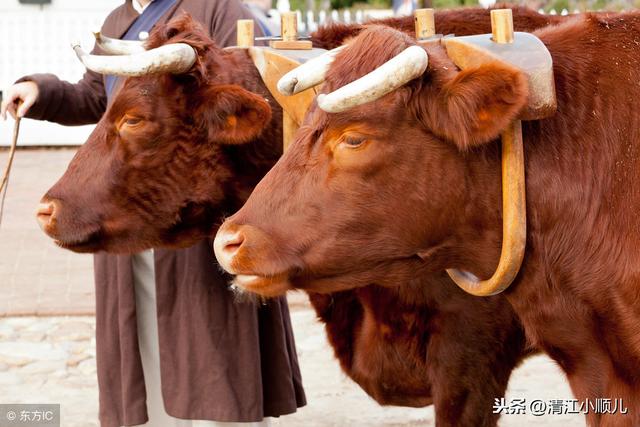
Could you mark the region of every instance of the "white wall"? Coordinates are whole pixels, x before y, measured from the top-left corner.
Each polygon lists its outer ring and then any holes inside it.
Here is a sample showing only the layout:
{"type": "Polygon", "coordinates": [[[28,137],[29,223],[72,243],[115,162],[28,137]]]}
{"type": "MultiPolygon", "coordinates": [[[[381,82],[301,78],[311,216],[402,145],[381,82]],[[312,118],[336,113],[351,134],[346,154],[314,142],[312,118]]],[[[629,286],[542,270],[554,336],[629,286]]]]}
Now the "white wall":
{"type": "MultiPolygon", "coordinates": [[[[74,82],[81,78],[84,69],[70,47],[71,40],[81,40],[85,48],[91,48],[93,43],[90,31],[99,28],[108,13],[123,2],[123,0],[52,0],[52,4],[42,6],[21,4],[16,0],[0,0],[0,89],[6,89],[18,78],[27,74],[46,72],[53,73],[66,80],[74,82]]],[[[25,120],[21,123],[20,145],[58,145],[81,144],[92,130],[93,126],[65,127],[50,123],[25,120]]],[[[0,118],[0,145],[9,145],[13,126],[12,120],[3,123],[0,118]]]]}

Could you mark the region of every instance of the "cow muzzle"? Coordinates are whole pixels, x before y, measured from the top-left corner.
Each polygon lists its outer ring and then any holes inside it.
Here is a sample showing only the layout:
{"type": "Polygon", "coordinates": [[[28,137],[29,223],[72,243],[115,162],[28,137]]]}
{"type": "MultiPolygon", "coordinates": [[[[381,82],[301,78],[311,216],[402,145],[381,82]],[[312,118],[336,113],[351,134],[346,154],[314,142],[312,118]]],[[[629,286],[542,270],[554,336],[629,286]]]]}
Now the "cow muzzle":
{"type": "Polygon", "coordinates": [[[74,210],[65,205],[58,199],[51,199],[44,197],[37,207],[35,213],[37,222],[44,233],[49,237],[54,240],[55,244],[63,248],[82,253],[95,251],[97,249],[96,244],[99,238],[100,225],[90,222],[83,221],[74,210]]]}
{"type": "Polygon", "coordinates": [[[292,288],[288,279],[291,263],[287,262],[287,257],[278,252],[278,246],[268,235],[257,228],[249,225],[239,225],[227,222],[217,231],[214,243],[214,250],[216,257],[222,268],[235,277],[232,283],[235,287],[267,297],[271,297],[281,295],[292,288]]]}

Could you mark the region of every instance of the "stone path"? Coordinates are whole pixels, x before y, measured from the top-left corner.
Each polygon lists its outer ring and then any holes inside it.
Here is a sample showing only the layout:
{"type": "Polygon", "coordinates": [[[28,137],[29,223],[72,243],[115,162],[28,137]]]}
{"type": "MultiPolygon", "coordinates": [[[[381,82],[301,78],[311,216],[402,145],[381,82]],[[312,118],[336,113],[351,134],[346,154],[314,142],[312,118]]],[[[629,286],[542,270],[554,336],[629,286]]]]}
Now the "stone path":
{"type": "MultiPolygon", "coordinates": [[[[59,248],[39,229],[34,216],[35,209],[40,199],[62,174],[76,150],[70,149],[51,150],[21,150],[16,153],[5,204],[4,216],[0,229],[0,316],[39,314],[44,315],[77,314],[93,314],[95,310],[92,263],[92,256],[75,254],[59,248]]],[[[0,151],[0,169],[4,170],[8,151],[0,151]]]]}
{"type": "Polygon", "coordinates": [[[98,410],[95,356],[95,322],[93,317],[19,317],[0,319],[0,403],[61,403],[62,427],[83,427],[98,426],[97,415],[98,410]]]}
{"type": "MultiPolygon", "coordinates": [[[[0,319],[0,403],[61,403],[62,427],[97,427],[98,399],[95,362],[94,318],[87,316],[74,317],[25,317],[0,319]]],[[[379,406],[341,372],[326,341],[323,329],[302,296],[295,296],[292,306],[292,317],[304,382],[309,404],[296,414],[272,421],[274,426],[294,427],[393,426],[434,426],[433,408],[417,409],[379,406]]],[[[571,393],[560,370],[546,357],[538,356],[530,359],[513,374],[507,398],[545,399],[571,398],[571,393]]],[[[516,415],[502,417],[500,425],[504,427],[539,426],[568,427],[585,425],[582,417],[574,415],[536,417],[516,415]]]]}

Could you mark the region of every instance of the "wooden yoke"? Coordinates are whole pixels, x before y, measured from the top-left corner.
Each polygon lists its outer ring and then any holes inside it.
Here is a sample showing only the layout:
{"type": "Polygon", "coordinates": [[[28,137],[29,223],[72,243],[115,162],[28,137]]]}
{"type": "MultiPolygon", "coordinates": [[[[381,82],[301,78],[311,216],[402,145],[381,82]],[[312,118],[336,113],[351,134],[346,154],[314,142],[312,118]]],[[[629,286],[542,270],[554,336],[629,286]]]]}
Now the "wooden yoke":
{"type": "Polygon", "coordinates": [[[283,40],[290,43],[283,45],[271,41],[271,47],[262,47],[254,46],[254,20],[239,20],[237,24],[238,48],[246,48],[265,84],[273,97],[283,109],[283,148],[286,149],[293,139],[294,134],[301,124],[308,108],[316,95],[315,89],[310,89],[292,96],[284,96],[277,89],[277,82],[285,74],[306,61],[325,52],[323,49],[311,49],[311,41],[297,41],[297,14],[293,13],[283,14],[282,20],[283,28],[283,40]]]}
{"type": "MultiPolygon", "coordinates": [[[[491,11],[492,35],[483,35],[443,39],[448,55],[460,69],[475,67],[487,62],[502,61],[518,67],[528,76],[529,88],[528,104],[522,113],[520,119],[525,120],[533,120],[545,118],[554,114],[556,109],[556,99],[551,56],[542,42],[536,37],[527,33],[513,33],[512,9],[497,9],[491,11]]],[[[455,283],[468,293],[479,296],[493,295],[502,292],[512,283],[519,271],[523,260],[526,243],[526,206],[523,146],[521,120],[516,120],[507,127],[502,135],[502,153],[503,237],[501,255],[497,268],[492,277],[486,280],[481,280],[469,273],[454,269],[446,270],[455,283]]]]}

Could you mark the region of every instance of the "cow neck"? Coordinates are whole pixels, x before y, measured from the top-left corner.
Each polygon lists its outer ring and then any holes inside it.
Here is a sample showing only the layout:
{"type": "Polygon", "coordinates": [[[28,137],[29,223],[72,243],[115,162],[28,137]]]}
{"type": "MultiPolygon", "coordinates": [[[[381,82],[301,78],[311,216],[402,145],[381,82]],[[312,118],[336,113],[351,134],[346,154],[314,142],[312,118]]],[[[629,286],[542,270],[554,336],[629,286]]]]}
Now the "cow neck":
{"type": "Polygon", "coordinates": [[[438,261],[442,260],[444,268],[457,268],[471,273],[481,278],[489,277],[493,274],[500,258],[502,238],[502,186],[500,141],[496,140],[481,148],[463,154],[462,161],[465,165],[464,183],[460,183],[466,191],[462,200],[464,207],[464,215],[457,217],[452,225],[453,229],[452,235],[442,246],[434,251],[438,261]]]}

